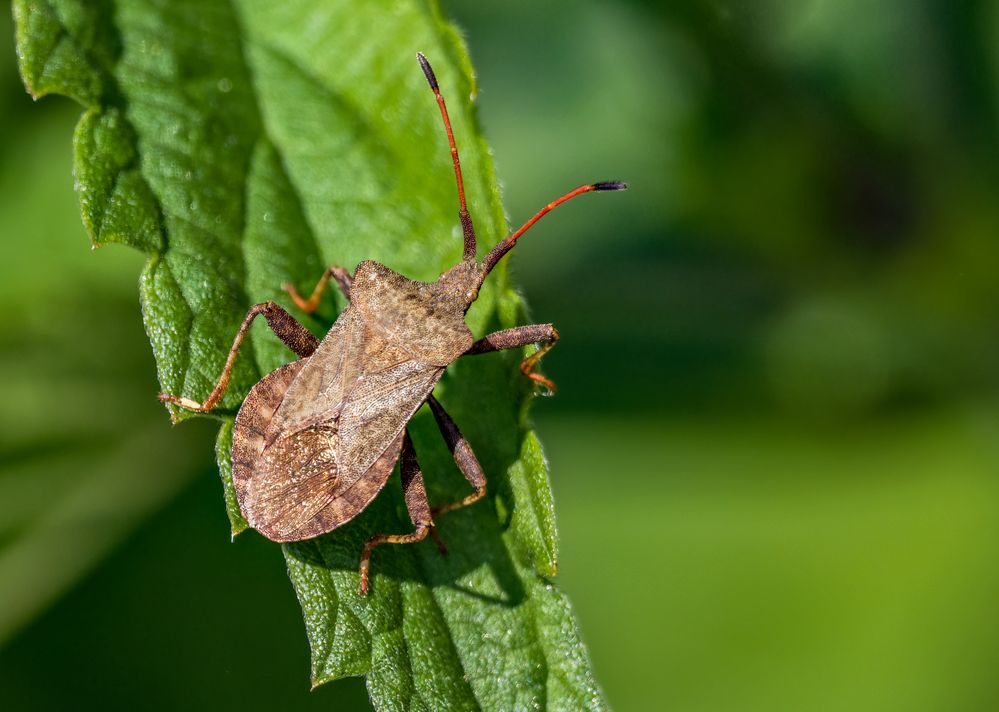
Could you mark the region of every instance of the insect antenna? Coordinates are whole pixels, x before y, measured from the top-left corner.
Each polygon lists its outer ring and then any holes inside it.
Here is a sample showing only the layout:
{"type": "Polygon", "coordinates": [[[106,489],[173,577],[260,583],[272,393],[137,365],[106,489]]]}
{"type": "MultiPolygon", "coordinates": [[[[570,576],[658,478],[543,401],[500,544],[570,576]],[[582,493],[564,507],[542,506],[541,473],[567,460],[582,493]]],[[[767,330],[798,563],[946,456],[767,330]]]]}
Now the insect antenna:
{"type": "Polygon", "coordinates": [[[440,92],[438,83],[432,68],[424,55],[418,51],[417,58],[435,95],[446,131],[454,167],[460,206],[459,211],[459,218],[462,226],[464,243],[463,254],[463,261],[474,261],[476,254],[476,238],[472,221],[467,208],[459,157],[454,138],[444,98],[440,92]]]}
{"type": "Polygon", "coordinates": [[[519,229],[496,245],[486,256],[483,262],[483,277],[488,274],[498,261],[513,248],[519,238],[541,218],[556,207],[579,195],[589,192],[600,191],[614,191],[627,189],[628,184],[618,181],[608,181],[583,185],[569,192],[546,205],[519,229]]]}

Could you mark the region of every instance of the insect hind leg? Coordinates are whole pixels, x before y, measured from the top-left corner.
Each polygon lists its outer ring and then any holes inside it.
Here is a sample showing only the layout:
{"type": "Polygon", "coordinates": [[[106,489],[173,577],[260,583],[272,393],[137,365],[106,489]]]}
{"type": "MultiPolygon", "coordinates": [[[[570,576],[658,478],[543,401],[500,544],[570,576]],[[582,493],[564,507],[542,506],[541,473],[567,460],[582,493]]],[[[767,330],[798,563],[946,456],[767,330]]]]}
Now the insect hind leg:
{"type": "Polygon", "coordinates": [[[369,572],[372,550],[378,545],[387,543],[398,544],[416,543],[422,540],[434,529],[432,516],[422,472],[418,463],[414,446],[407,431],[403,441],[400,469],[406,506],[411,520],[415,526],[415,530],[408,534],[377,534],[369,538],[362,549],[359,571],[360,576],[359,591],[360,595],[367,595],[369,588],[369,572]]]}

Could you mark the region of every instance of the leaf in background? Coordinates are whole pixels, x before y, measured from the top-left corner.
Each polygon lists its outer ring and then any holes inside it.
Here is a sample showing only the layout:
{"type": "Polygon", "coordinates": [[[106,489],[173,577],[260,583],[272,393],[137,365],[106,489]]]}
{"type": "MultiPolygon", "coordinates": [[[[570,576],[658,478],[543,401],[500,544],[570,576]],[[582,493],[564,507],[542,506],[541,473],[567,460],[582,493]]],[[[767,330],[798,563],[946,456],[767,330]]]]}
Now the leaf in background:
{"type": "MultiPolygon", "coordinates": [[[[148,357],[141,349],[142,337],[132,300],[116,288],[93,284],[89,290],[79,284],[40,294],[36,302],[4,312],[0,340],[0,429],[4,434],[0,457],[0,645],[4,647],[151,515],[185,487],[205,466],[196,454],[205,444],[203,427],[171,433],[154,403],[136,389],[149,388],[148,357]]],[[[22,254],[7,258],[23,268],[22,254]]],[[[11,269],[0,265],[0,279],[11,269]]],[[[18,179],[27,180],[19,163],[18,179]]],[[[0,290],[14,304],[6,286],[0,290]]]]}
{"type": "MultiPolygon", "coordinates": [[[[478,133],[470,98],[475,94],[470,61],[454,30],[442,21],[435,6],[413,1],[382,5],[327,1],[202,3],[188,0],[161,3],[14,0],[21,73],[32,94],[62,93],[88,108],[75,135],[76,176],[85,224],[95,245],[124,241],[151,254],[140,282],[144,318],[164,391],[203,399],[218,376],[231,340],[249,305],[269,299],[285,301],[278,287],[285,281],[310,289],[326,264],[375,259],[415,279],[431,279],[459,259],[461,243],[449,156],[436,108],[413,56],[420,49],[430,57],[448,97],[465,170],[470,205],[484,249],[499,241],[506,228],[488,148],[478,133]]],[[[526,427],[527,386],[515,367],[517,353],[480,357],[454,366],[437,392],[475,446],[495,493],[489,501],[444,517],[439,525],[453,555],[442,559],[431,544],[378,549],[371,598],[356,595],[358,554],[371,532],[409,530],[397,480],[356,520],[325,537],[284,547],[288,567],[305,615],[315,682],[364,673],[377,708],[599,708],[603,706],[566,600],[545,577],[555,569],[555,533],[545,465],[537,441],[526,427]]],[[[232,499],[228,440],[232,417],[251,385],[291,357],[271,334],[258,326],[243,349],[219,412],[224,420],[217,450],[234,532],[245,526],[232,499]]],[[[412,425],[433,502],[467,490],[425,412],[412,425]]],[[[523,323],[524,308],[499,269],[468,316],[476,334],[523,323]]],[[[321,334],[342,306],[330,296],[308,327],[321,334]]]]}
{"type": "MultiPolygon", "coordinates": [[[[9,656],[22,637],[65,594],[199,474],[205,474],[202,455],[208,423],[181,430],[171,429],[147,391],[152,388],[148,350],[135,307],[133,273],[141,263],[140,255],[122,249],[95,257],[80,240],[80,217],[72,193],[67,139],[80,112],[66,101],[33,108],[16,78],[12,20],[0,15],[0,90],[13,98],[0,112],[0,236],[5,236],[0,273],[0,431],[0,651],[9,656]]],[[[9,687],[0,682],[7,707],[9,687]]]]}

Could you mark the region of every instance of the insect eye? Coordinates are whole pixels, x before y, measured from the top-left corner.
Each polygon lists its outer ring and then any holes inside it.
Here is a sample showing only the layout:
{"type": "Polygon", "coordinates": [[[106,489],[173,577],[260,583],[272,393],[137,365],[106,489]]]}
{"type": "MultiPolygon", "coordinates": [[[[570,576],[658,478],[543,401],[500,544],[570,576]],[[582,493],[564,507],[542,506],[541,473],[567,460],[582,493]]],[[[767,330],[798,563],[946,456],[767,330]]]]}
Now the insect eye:
{"type": "Polygon", "coordinates": [[[479,292],[478,288],[473,288],[468,292],[466,293],[466,297],[471,301],[477,299],[479,292]]]}

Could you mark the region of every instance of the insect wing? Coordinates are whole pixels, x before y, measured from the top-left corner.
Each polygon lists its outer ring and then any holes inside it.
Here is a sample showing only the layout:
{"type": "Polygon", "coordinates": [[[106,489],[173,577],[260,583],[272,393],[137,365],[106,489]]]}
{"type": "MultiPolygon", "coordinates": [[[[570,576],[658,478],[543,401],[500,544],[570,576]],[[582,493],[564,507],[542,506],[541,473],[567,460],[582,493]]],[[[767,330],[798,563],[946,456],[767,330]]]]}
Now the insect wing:
{"type": "Polygon", "coordinates": [[[361,314],[348,306],[313,356],[272,373],[253,389],[237,420],[237,432],[247,432],[254,445],[241,459],[252,462],[252,472],[247,472],[239,504],[251,525],[276,542],[306,539],[336,528],[361,512],[386,483],[400,450],[403,429],[443,373],[442,367],[419,362],[366,325],[361,314]]]}
{"type": "Polygon", "coordinates": [[[403,430],[415,412],[424,402],[443,372],[442,368],[408,359],[385,364],[383,369],[366,372],[351,392],[339,418],[339,444],[341,469],[345,477],[359,477],[374,464],[384,443],[392,442],[403,430]]]}
{"type": "Polygon", "coordinates": [[[334,529],[362,511],[384,485],[398,456],[402,441],[401,433],[371,464],[363,476],[348,482],[340,476],[336,448],[336,422],[319,423],[280,439],[266,450],[264,435],[271,420],[295,378],[307,364],[307,358],[280,368],[263,379],[252,389],[236,418],[232,450],[233,480],[240,508],[250,525],[274,541],[294,541],[314,537],[334,529]]]}
{"type": "Polygon", "coordinates": [[[364,324],[356,310],[349,305],[342,313],[303,368],[296,373],[267,428],[266,440],[268,445],[289,434],[338,417],[352,385],[363,370],[364,324]]]}
{"type": "Polygon", "coordinates": [[[337,462],[335,423],[313,426],[281,440],[264,452],[249,487],[255,518],[250,524],[274,541],[295,541],[314,537],[332,530],[345,523],[361,512],[384,486],[399,455],[403,437],[401,433],[380,454],[362,476],[349,481],[342,477],[337,462]]]}
{"type": "Polygon", "coordinates": [[[443,372],[443,367],[419,361],[367,324],[361,312],[352,306],[348,306],[308,362],[295,377],[267,429],[266,442],[270,448],[280,439],[330,421],[337,423],[336,452],[340,477],[349,485],[362,476],[397,436],[431,391],[443,372]]]}

